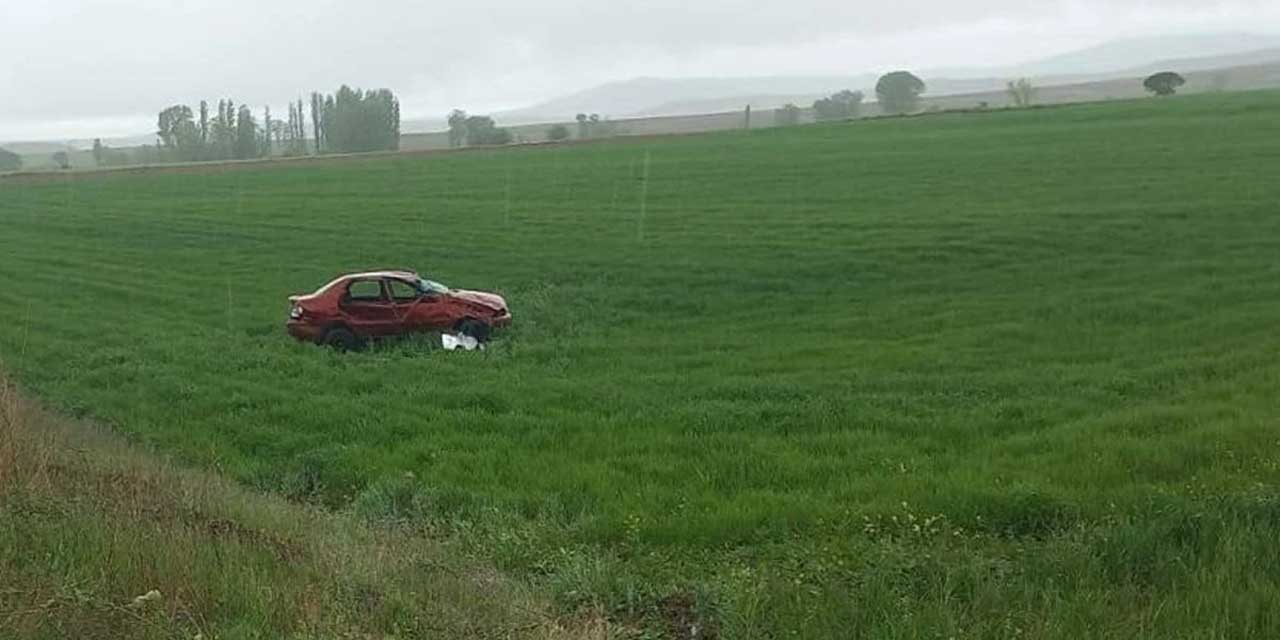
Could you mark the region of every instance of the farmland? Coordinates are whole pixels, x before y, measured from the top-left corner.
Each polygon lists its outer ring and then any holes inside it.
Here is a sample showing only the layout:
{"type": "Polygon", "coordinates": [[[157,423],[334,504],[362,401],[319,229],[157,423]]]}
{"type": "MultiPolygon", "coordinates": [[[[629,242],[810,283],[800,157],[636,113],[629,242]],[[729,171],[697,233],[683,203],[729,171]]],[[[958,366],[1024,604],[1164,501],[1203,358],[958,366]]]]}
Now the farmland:
{"type": "Polygon", "coordinates": [[[957,114],[555,147],[0,180],[0,364],[28,393],[67,415],[89,418],[158,453],[271,493],[375,519],[418,523],[549,594],[565,614],[600,610],[624,628],[676,629],[684,616],[725,637],[960,637],[1267,636],[1279,633],[1280,430],[1280,93],[1256,92],[979,114],[957,114]],[[510,300],[517,323],[482,353],[444,353],[412,341],[347,356],[292,342],[282,331],[287,295],[309,291],[342,271],[403,265],[453,286],[497,290],[510,300]]]}

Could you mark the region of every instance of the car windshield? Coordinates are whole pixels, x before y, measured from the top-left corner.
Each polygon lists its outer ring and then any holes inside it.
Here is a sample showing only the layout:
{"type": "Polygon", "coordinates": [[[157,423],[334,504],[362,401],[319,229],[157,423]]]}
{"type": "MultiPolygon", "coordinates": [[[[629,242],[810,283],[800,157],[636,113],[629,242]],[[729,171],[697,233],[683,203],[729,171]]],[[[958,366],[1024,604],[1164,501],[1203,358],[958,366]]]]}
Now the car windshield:
{"type": "Polygon", "coordinates": [[[421,292],[425,294],[444,294],[449,293],[450,289],[448,287],[441,283],[431,280],[419,278],[418,281],[418,287],[421,292]]]}

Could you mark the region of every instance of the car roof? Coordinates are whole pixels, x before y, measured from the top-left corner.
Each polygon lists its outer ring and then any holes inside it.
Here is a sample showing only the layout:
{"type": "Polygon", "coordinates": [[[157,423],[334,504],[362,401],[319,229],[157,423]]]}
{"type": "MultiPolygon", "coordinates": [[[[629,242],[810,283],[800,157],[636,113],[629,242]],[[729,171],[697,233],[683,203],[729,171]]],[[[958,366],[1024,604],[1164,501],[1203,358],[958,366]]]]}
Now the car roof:
{"type": "Polygon", "coordinates": [[[349,282],[353,280],[391,278],[413,281],[419,278],[416,272],[405,270],[382,270],[345,274],[337,277],[324,285],[317,290],[316,294],[327,291],[338,285],[349,282]]]}
{"type": "Polygon", "coordinates": [[[393,278],[414,280],[419,277],[416,272],[404,270],[383,270],[379,271],[373,271],[347,274],[338,279],[389,278],[393,278]]]}

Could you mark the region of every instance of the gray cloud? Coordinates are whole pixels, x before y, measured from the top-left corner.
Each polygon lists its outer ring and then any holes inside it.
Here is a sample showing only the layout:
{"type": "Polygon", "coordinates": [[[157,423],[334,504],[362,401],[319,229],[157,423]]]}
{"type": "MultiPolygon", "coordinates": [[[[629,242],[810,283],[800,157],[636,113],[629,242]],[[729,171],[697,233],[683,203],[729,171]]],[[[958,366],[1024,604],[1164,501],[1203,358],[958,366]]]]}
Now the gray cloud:
{"type": "Polygon", "coordinates": [[[396,88],[409,115],[435,114],[454,105],[481,109],[516,106],[602,81],[640,75],[732,75],[873,70],[892,64],[943,66],[1014,62],[1123,35],[1216,29],[1251,29],[1280,18],[1280,9],[1272,0],[1073,0],[998,0],[887,2],[671,0],[625,3],[576,0],[485,0],[469,3],[402,0],[67,0],[54,2],[0,1],[0,121],[0,138],[105,135],[146,131],[153,113],[166,104],[229,97],[256,105],[280,104],[313,88],[331,89],[340,83],[396,88]]]}

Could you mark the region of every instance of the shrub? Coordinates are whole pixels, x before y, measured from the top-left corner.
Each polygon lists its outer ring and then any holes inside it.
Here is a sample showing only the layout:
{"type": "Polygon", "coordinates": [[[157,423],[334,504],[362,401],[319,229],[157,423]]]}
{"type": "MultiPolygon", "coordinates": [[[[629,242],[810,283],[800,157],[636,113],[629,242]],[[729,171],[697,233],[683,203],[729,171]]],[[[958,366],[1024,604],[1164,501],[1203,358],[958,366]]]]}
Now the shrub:
{"type": "Polygon", "coordinates": [[[1185,85],[1186,81],[1181,75],[1175,72],[1167,71],[1154,74],[1148,77],[1143,84],[1146,90],[1159,96],[1171,96],[1176,94],[1178,88],[1185,85]]]}

